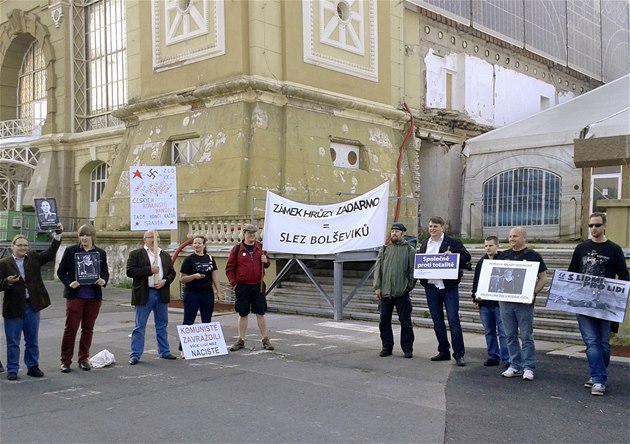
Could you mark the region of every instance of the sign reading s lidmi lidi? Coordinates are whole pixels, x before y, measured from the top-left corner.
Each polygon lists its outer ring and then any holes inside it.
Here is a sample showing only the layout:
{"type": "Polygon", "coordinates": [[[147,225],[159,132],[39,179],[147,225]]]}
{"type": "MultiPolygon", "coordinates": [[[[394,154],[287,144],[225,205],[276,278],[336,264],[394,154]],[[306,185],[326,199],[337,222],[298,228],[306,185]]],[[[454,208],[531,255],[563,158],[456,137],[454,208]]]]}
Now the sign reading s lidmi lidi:
{"type": "Polygon", "coordinates": [[[440,253],[436,254],[415,254],[414,274],[414,278],[419,279],[458,279],[460,254],[447,254],[440,253]]]}
{"type": "Polygon", "coordinates": [[[130,192],[130,222],[131,230],[156,230],[161,229],[172,230],[177,228],[177,201],[176,168],[172,166],[132,166],[129,170],[130,192]]]}

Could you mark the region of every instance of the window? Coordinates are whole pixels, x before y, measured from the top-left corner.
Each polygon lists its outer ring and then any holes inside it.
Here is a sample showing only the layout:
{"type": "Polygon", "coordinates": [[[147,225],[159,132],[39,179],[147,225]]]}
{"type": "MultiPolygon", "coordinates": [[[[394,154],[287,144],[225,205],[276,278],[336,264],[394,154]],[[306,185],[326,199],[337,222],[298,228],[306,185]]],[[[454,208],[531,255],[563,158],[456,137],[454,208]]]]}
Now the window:
{"type": "Polygon", "coordinates": [[[522,168],[504,172],[493,177],[483,184],[483,223],[484,227],[503,226],[524,226],[558,224],[560,216],[560,177],[545,170],[529,168],[522,168]]]}
{"type": "Polygon", "coordinates": [[[200,146],[200,141],[199,137],[194,139],[190,139],[174,141],[172,143],[172,165],[192,164],[199,150],[200,146]]]}
{"type": "Polygon", "coordinates": [[[356,145],[334,142],[330,142],[330,151],[332,162],[335,167],[353,169],[360,169],[360,147],[356,145]]]}
{"type": "Polygon", "coordinates": [[[20,119],[33,119],[34,125],[41,125],[46,117],[47,110],[46,93],[46,72],[45,61],[42,50],[37,41],[34,41],[25,55],[20,70],[18,83],[19,93],[18,91],[17,117],[20,119]]]}
{"type": "Polygon", "coordinates": [[[85,44],[86,96],[87,130],[117,125],[121,123],[111,115],[112,111],[124,105],[127,100],[126,39],[126,31],[125,4],[124,0],[98,0],[88,4],[85,9],[85,44]]]}
{"type": "Polygon", "coordinates": [[[101,197],[109,175],[109,167],[106,163],[102,163],[94,168],[91,173],[90,180],[90,197],[89,218],[92,222],[96,216],[97,204],[101,197]]]}
{"type": "Polygon", "coordinates": [[[605,212],[606,210],[605,206],[600,207],[597,205],[598,201],[614,199],[618,199],[621,188],[622,181],[621,166],[610,166],[608,167],[599,167],[591,169],[591,199],[590,206],[591,212],[605,212]]]}

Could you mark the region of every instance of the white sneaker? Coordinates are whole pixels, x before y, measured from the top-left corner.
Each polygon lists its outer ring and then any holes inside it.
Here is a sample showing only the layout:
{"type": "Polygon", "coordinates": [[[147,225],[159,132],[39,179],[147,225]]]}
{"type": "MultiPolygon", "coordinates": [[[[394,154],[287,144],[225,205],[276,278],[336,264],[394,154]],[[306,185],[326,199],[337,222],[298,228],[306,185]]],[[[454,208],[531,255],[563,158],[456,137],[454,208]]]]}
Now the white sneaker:
{"type": "Polygon", "coordinates": [[[594,383],[591,389],[591,394],[597,396],[602,396],[605,394],[606,386],[602,384],[596,383],[594,383]]]}
{"type": "Polygon", "coordinates": [[[525,369],[523,373],[523,380],[527,380],[532,381],[534,380],[534,375],[533,371],[529,369],[525,369]]]}
{"type": "Polygon", "coordinates": [[[517,376],[519,376],[523,374],[521,370],[518,370],[511,366],[508,369],[503,372],[502,371],[502,376],[507,378],[511,378],[517,376]]]}

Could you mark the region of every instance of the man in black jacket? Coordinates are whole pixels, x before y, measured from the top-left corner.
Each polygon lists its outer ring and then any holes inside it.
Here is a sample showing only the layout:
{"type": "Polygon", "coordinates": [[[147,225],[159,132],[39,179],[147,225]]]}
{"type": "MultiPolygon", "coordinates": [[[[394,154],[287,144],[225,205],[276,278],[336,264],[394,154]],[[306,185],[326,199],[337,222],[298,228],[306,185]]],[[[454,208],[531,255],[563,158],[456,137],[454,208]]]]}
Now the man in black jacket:
{"type": "Polygon", "coordinates": [[[170,256],[158,247],[159,243],[159,236],[157,231],[146,231],[143,237],[144,246],[130,252],[126,268],[128,277],[133,278],[133,283],[131,304],[135,306],[136,314],[135,327],[132,333],[129,365],[137,365],[144,351],[146,323],[151,312],[153,310],[159,357],[171,360],[178,359],[170,352],[167,329],[168,325],[168,304],[170,300],[170,284],[174,281],[176,274],[170,256]]]}
{"type": "Polygon", "coordinates": [[[7,347],[7,380],[17,380],[18,376],[20,352],[20,341],[23,332],[25,344],[24,361],[28,369],[27,374],[33,377],[43,377],[44,373],[39,368],[39,357],[38,334],[41,311],[50,305],[50,297],[44,285],[41,273],[42,266],[55,258],[61,242],[62,224],[57,224],[53,241],[48,249],[41,253],[28,250],[29,244],[27,237],[20,234],[15,236],[12,241],[12,255],[0,260],[0,291],[4,291],[3,306],[4,325],[7,347]]]}
{"type": "Polygon", "coordinates": [[[79,368],[88,372],[91,368],[89,361],[89,354],[92,341],[94,326],[100,310],[102,298],[102,288],[106,286],[109,279],[109,275],[106,252],[94,245],[96,233],[94,226],[90,224],[85,224],[79,228],[78,233],[79,243],[66,248],[64,252],[57,271],[57,276],[64,285],[64,296],[66,300],[66,321],[61,346],[61,372],[66,373],[71,371],[70,367],[74,351],[74,344],[79,327],[81,327],[79,346],[78,361],[79,368]],[[86,263],[86,258],[91,258],[90,253],[98,256],[98,273],[96,272],[94,262],[89,262],[92,266],[87,281],[83,277],[85,269],[81,269],[81,265],[86,263]],[[81,258],[79,264],[76,258],[81,258]]]}
{"type": "Polygon", "coordinates": [[[449,236],[444,233],[444,221],[441,217],[435,216],[430,218],[429,225],[429,231],[430,237],[422,242],[419,253],[429,253],[460,254],[460,262],[459,278],[450,280],[434,279],[421,279],[420,283],[425,289],[428,306],[434,325],[434,329],[438,342],[438,354],[430,358],[434,361],[450,360],[450,348],[444,318],[444,308],[446,310],[453,346],[453,355],[458,366],[465,366],[464,354],[465,350],[462,330],[459,317],[459,295],[458,286],[463,273],[462,267],[470,262],[471,256],[462,243],[458,240],[449,236]]]}
{"type": "MultiPolygon", "coordinates": [[[[475,307],[479,309],[479,313],[484,329],[484,333],[487,347],[488,359],[484,362],[484,366],[496,366],[503,362],[507,367],[509,364],[509,357],[505,335],[500,315],[499,305],[498,301],[490,300],[483,300],[477,297],[477,291],[481,271],[484,260],[489,259],[494,259],[498,252],[499,242],[497,236],[489,236],[485,238],[484,246],[485,254],[478,262],[475,268],[472,292],[472,296],[475,307]]],[[[492,282],[490,291],[496,291],[496,288],[492,290],[492,282]]]]}

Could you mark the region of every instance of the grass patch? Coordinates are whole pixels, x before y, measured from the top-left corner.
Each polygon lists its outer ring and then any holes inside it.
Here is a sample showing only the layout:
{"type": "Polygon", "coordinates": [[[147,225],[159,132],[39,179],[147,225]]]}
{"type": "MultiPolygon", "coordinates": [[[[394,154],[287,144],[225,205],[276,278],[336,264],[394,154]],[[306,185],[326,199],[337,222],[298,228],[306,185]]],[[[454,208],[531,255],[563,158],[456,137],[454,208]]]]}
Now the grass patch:
{"type": "Polygon", "coordinates": [[[132,287],[132,282],[131,280],[127,280],[116,284],[115,285],[116,288],[131,289],[132,287]]]}

